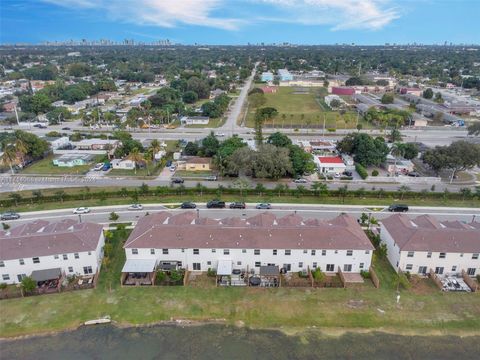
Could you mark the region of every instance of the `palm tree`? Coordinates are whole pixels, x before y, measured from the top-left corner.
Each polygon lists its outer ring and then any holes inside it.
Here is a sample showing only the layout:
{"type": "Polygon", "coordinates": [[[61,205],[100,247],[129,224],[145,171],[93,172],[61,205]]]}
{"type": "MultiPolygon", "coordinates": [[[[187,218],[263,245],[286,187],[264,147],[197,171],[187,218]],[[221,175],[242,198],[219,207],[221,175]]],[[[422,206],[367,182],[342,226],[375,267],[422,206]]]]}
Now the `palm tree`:
{"type": "Polygon", "coordinates": [[[17,138],[14,145],[15,149],[17,153],[20,157],[22,162],[22,167],[24,163],[24,158],[27,153],[28,153],[28,150],[27,146],[24,141],[18,138],[17,138]]]}
{"type": "Polygon", "coordinates": [[[2,164],[7,165],[8,165],[10,169],[12,174],[14,174],[13,165],[17,163],[17,152],[14,145],[10,144],[4,144],[3,147],[3,153],[1,159],[2,164]]]}
{"type": "Polygon", "coordinates": [[[401,200],[403,200],[405,194],[409,191],[410,191],[410,188],[408,186],[404,185],[403,185],[398,188],[398,193],[399,191],[401,200]]]}
{"type": "Polygon", "coordinates": [[[395,143],[392,145],[391,152],[391,153],[394,157],[394,176],[396,176],[397,170],[397,157],[403,157],[404,153],[404,150],[400,143],[395,143]]]}
{"type": "Polygon", "coordinates": [[[144,161],[144,158],[137,147],[134,147],[128,156],[127,158],[135,162],[135,163],[134,171],[136,175],[137,168],[137,164],[140,162],[144,161]]]}
{"type": "Polygon", "coordinates": [[[149,149],[151,149],[153,156],[154,157],[162,148],[158,139],[153,139],[150,145],[149,149]]]}

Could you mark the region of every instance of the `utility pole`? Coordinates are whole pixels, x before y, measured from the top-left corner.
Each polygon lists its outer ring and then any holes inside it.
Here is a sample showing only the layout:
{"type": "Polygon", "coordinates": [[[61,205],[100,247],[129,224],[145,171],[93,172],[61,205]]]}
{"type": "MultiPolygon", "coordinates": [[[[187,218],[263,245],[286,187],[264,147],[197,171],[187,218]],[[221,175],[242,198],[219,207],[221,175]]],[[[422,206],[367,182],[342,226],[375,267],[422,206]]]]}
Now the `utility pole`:
{"type": "Polygon", "coordinates": [[[322,133],[323,140],[325,140],[325,133],[326,119],[326,115],[324,112],[323,116],[324,114],[324,120],[323,124],[322,133]]]}
{"type": "Polygon", "coordinates": [[[20,126],[19,121],[19,119],[16,105],[15,104],[14,109],[16,117],[17,125],[20,126]]]}

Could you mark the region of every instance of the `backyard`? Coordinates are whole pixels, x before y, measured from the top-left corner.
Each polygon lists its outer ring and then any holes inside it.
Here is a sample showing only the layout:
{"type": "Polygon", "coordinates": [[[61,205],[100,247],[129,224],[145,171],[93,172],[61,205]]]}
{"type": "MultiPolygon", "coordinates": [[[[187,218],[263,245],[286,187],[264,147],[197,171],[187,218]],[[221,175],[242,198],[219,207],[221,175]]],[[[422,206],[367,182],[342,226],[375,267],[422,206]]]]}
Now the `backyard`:
{"type": "Polygon", "coordinates": [[[332,331],[378,330],[414,334],[478,334],[480,330],[478,319],[480,315],[480,295],[469,293],[443,293],[431,287],[429,291],[420,294],[412,290],[401,290],[400,304],[396,303],[396,288],[391,267],[384,261],[375,260],[375,267],[381,282],[381,289],[376,289],[368,282],[362,286],[349,289],[337,288],[322,289],[302,288],[282,288],[270,289],[202,286],[120,287],[120,273],[125,257],[122,245],[129,234],[128,230],[113,231],[111,255],[102,270],[97,289],[5,300],[1,301],[2,311],[0,318],[0,336],[6,337],[75,328],[85,321],[108,315],[118,324],[145,324],[176,319],[187,319],[197,321],[211,321],[219,319],[229,324],[242,322],[247,326],[258,328],[302,329],[313,326],[332,331]]]}
{"type": "Polygon", "coordinates": [[[30,174],[53,175],[83,175],[87,173],[96,163],[100,162],[104,159],[105,155],[98,155],[93,158],[90,164],[71,167],[63,167],[55,166],[52,161],[56,157],[52,155],[40,160],[33,163],[21,171],[22,174],[30,174]]]}
{"type": "MultiPolygon", "coordinates": [[[[286,128],[317,129],[322,128],[325,120],[325,127],[328,129],[352,129],[356,128],[357,117],[355,113],[347,111],[343,116],[337,111],[330,110],[323,101],[323,97],[327,94],[325,88],[303,88],[299,89],[295,87],[277,87],[276,93],[269,93],[265,94],[266,102],[262,107],[273,107],[278,110],[278,115],[272,120],[265,121],[265,126],[274,126],[278,128],[286,128]]],[[[255,109],[249,108],[246,122],[248,127],[254,127],[254,121],[255,109]]],[[[369,126],[361,118],[357,120],[365,128],[369,126]]]]}

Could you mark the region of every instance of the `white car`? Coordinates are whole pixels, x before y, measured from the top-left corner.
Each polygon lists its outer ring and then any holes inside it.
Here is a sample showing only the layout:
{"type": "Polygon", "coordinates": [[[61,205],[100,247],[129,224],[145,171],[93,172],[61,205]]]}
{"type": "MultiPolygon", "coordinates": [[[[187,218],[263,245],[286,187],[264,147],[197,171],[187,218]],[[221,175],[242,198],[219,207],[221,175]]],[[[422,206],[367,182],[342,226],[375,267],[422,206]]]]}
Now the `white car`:
{"type": "Polygon", "coordinates": [[[218,132],[214,134],[216,135],[214,136],[221,137],[225,137],[225,134],[220,132],[218,132]]]}
{"type": "Polygon", "coordinates": [[[143,206],[140,204],[133,204],[129,206],[128,209],[129,210],[143,210],[143,206]]]}
{"type": "Polygon", "coordinates": [[[77,208],[73,210],[73,214],[86,214],[90,212],[90,209],[87,207],[81,207],[77,208]]]}
{"type": "Polygon", "coordinates": [[[306,179],[302,178],[297,178],[299,179],[295,179],[294,182],[295,183],[307,183],[308,181],[306,179]]]}
{"type": "Polygon", "coordinates": [[[104,163],[98,163],[94,166],[93,170],[96,171],[98,171],[102,170],[102,169],[104,165],[104,163]]]}

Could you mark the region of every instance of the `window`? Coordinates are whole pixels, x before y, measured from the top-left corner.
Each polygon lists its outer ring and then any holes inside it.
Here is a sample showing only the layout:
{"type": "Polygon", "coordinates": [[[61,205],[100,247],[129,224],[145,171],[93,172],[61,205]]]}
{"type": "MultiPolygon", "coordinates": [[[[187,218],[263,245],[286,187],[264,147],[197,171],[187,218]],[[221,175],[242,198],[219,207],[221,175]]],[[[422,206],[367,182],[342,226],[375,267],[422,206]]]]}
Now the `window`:
{"type": "Polygon", "coordinates": [[[352,265],[350,264],[344,264],[344,268],[343,271],[347,272],[351,272],[352,270],[352,265]]]}
{"type": "Polygon", "coordinates": [[[359,266],[360,269],[364,269],[364,263],[360,263],[359,266]]]}
{"type": "Polygon", "coordinates": [[[409,251],[407,254],[407,257],[414,257],[414,252],[413,251],[409,251]]]}
{"type": "Polygon", "coordinates": [[[164,255],[168,255],[169,253],[169,249],[162,249],[162,254],[164,255]]]}
{"type": "Polygon", "coordinates": [[[413,269],[413,264],[407,264],[406,266],[406,270],[410,271],[411,270],[413,269]]]}
{"type": "Polygon", "coordinates": [[[21,265],[25,265],[24,259],[19,259],[19,264],[21,265]]]}
{"type": "Polygon", "coordinates": [[[476,271],[476,269],[474,268],[468,268],[467,270],[467,274],[470,276],[474,276],[476,271]]]}
{"type": "Polygon", "coordinates": [[[261,262],[255,262],[255,267],[260,267],[261,266],[261,262]]]}
{"type": "Polygon", "coordinates": [[[211,261],[207,261],[207,265],[211,265],[211,261]]]}
{"type": "Polygon", "coordinates": [[[71,273],[73,273],[74,272],[73,267],[68,267],[68,271],[71,273]]]}
{"type": "Polygon", "coordinates": [[[201,263],[193,263],[193,270],[196,271],[200,271],[201,269],[201,263]]]}
{"type": "Polygon", "coordinates": [[[88,256],[91,256],[91,251],[88,251],[88,256]]]}
{"type": "Polygon", "coordinates": [[[23,279],[24,278],[26,277],[26,274],[18,274],[17,276],[18,282],[21,282],[23,279]]]}
{"type": "Polygon", "coordinates": [[[303,268],[303,262],[299,262],[298,265],[299,268],[303,268]]]}
{"type": "Polygon", "coordinates": [[[353,254],[353,250],[347,250],[346,255],[348,256],[352,256],[353,254]]]}
{"type": "Polygon", "coordinates": [[[313,265],[312,266],[314,269],[317,268],[317,262],[313,262],[313,265]]]}
{"type": "Polygon", "coordinates": [[[229,255],[230,254],[230,250],[228,249],[224,249],[223,252],[224,255],[229,255]]]}
{"type": "Polygon", "coordinates": [[[260,250],[259,249],[255,249],[254,251],[254,255],[260,255],[260,250]]]}
{"type": "Polygon", "coordinates": [[[39,257],[36,257],[32,258],[34,264],[36,264],[40,263],[39,257]]]}
{"type": "Polygon", "coordinates": [[[479,254],[478,253],[474,253],[473,255],[472,253],[472,259],[479,259],[479,254]]]}
{"type": "Polygon", "coordinates": [[[216,253],[216,249],[211,249],[212,254],[213,253],[216,253]]]}
{"type": "Polygon", "coordinates": [[[185,251],[184,247],[183,249],[182,247],[181,252],[184,253],[185,251]]]}
{"type": "Polygon", "coordinates": [[[275,255],[276,257],[277,253],[277,249],[274,249],[273,251],[273,255],[275,255]]]}
{"type": "Polygon", "coordinates": [[[283,264],[283,269],[288,272],[289,271],[291,271],[291,264],[283,264]]]}
{"type": "Polygon", "coordinates": [[[304,254],[307,254],[308,252],[307,248],[306,250],[305,248],[303,251],[304,254]]]}
{"type": "Polygon", "coordinates": [[[63,260],[68,260],[68,255],[67,254],[63,254],[63,260]]]}
{"type": "Polygon", "coordinates": [[[432,256],[432,252],[428,252],[427,254],[427,258],[431,258],[432,256]]]}
{"type": "Polygon", "coordinates": [[[241,266],[242,264],[242,262],[241,261],[237,261],[237,266],[241,266]]]}
{"type": "Polygon", "coordinates": [[[84,274],[92,274],[93,272],[92,267],[90,266],[86,266],[84,267],[83,268],[84,274]]]}
{"type": "Polygon", "coordinates": [[[9,274],[2,274],[2,279],[6,281],[6,280],[10,280],[10,278],[9,274]]]}
{"type": "Polygon", "coordinates": [[[54,255],[54,259],[59,259],[59,255],[54,255]]]}
{"type": "Polygon", "coordinates": [[[181,268],[182,267],[182,263],[183,262],[179,261],[177,262],[177,266],[181,268]]]}
{"type": "Polygon", "coordinates": [[[446,253],[441,252],[439,255],[439,258],[446,258],[446,253]]]}
{"type": "Polygon", "coordinates": [[[285,250],[285,255],[289,255],[287,256],[291,255],[291,250],[285,250]]]}
{"type": "Polygon", "coordinates": [[[419,266],[419,268],[418,273],[421,274],[426,274],[427,272],[427,267],[425,266],[419,266]]]}
{"type": "Polygon", "coordinates": [[[454,272],[457,270],[457,266],[454,265],[454,267],[453,265],[451,271],[454,272]]]}
{"type": "Polygon", "coordinates": [[[366,250],[365,253],[365,254],[369,254],[370,252],[370,250],[366,250]]]}
{"type": "Polygon", "coordinates": [[[435,269],[435,273],[440,275],[443,274],[444,268],[442,267],[436,267],[435,269]]]}
{"type": "Polygon", "coordinates": [[[335,267],[335,265],[333,264],[327,264],[326,267],[326,271],[329,272],[333,272],[335,267]]]}
{"type": "Polygon", "coordinates": [[[79,254],[78,253],[74,253],[74,257],[75,259],[79,259],[79,254]]]}
{"type": "Polygon", "coordinates": [[[326,256],[326,250],[322,250],[322,256],[326,256]]]}
{"type": "Polygon", "coordinates": [[[242,253],[246,253],[248,251],[246,249],[242,249],[242,253]]]}
{"type": "Polygon", "coordinates": [[[460,257],[463,257],[464,254],[462,253],[461,252],[460,257]]]}
{"type": "Polygon", "coordinates": [[[312,249],[311,251],[311,255],[314,256],[316,255],[316,250],[312,249]]]}
{"type": "Polygon", "coordinates": [[[4,261],[0,261],[0,267],[5,267],[4,261]]]}
{"type": "Polygon", "coordinates": [[[131,250],[132,254],[136,254],[134,255],[138,254],[138,249],[136,249],[132,248],[131,250]]]}
{"type": "Polygon", "coordinates": [[[150,250],[150,254],[154,255],[155,253],[155,249],[153,248],[151,249],[150,250]]]}
{"type": "Polygon", "coordinates": [[[338,250],[335,250],[334,253],[337,254],[338,254],[338,250]]]}
{"type": "Polygon", "coordinates": [[[193,249],[193,254],[195,255],[199,255],[199,249],[193,249]]]}

